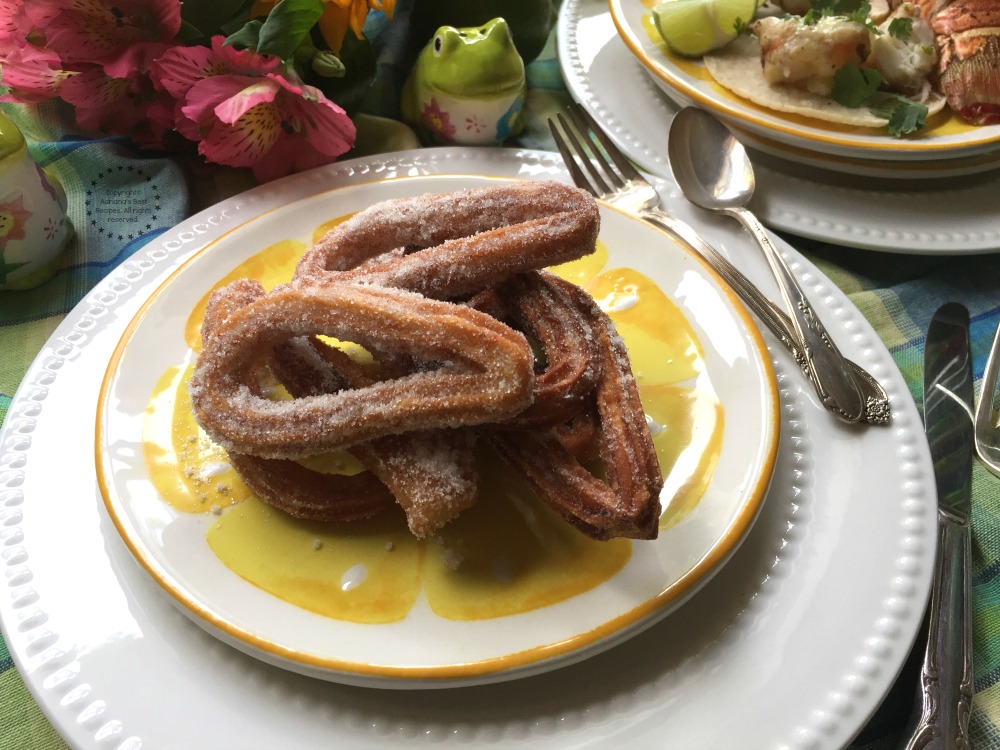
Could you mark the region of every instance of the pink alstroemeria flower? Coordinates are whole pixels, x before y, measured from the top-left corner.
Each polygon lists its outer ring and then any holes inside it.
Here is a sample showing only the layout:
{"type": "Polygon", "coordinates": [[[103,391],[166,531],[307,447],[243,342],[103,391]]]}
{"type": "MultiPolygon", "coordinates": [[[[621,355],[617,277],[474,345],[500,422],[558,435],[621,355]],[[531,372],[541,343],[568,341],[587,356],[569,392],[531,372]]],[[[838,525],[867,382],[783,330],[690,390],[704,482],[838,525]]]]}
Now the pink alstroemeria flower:
{"type": "Polygon", "coordinates": [[[151,75],[155,85],[169,94],[176,102],[176,129],[189,140],[196,141],[200,139],[199,125],[182,112],[186,95],[196,83],[212,76],[227,75],[244,76],[250,81],[276,70],[281,63],[278,57],[260,55],[251,50],[239,50],[230,46],[223,46],[224,38],[218,35],[211,40],[211,48],[199,47],[174,48],[167,51],[152,64],[151,75]]]}
{"type": "Polygon", "coordinates": [[[24,45],[29,38],[34,36],[35,25],[28,15],[25,0],[0,0],[0,50],[9,50],[18,48],[24,45]]]}
{"type": "Polygon", "coordinates": [[[127,48],[120,57],[102,66],[89,66],[63,83],[59,91],[60,96],[76,108],[76,123],[82,128],[104,133],[127,134],[140,146],[163,149],[165,137],[174,127],[173,101],[167,94],[153,87],[148,71],[154,60],[168,50],[168,45],[161,43],[140,43],[127,48]]]}
{"type": "Polygon", "coordinates": [[[354,125],[343,109],[329,100],[316,88],[291,82],[277,72],[279,62],[246,50],[241,52],[222,46],[223,38],[215,37],[209,54],[191,57],[188,50],[168,50],[152,69],[153,80],[167,92],[176,92],[180,104],[177,130],[198,143],[198,150],[208,161],[232,166],[252,168],[256,178],[262,182],[332,162],[352,146],[356,133],[354,125]],[[187,60],[178,59],[177,55],[189,55],[187,60]]]}
{"type": "Polygon", "coordinates": [[[107,63],[120,57],[128,48],[137,43],[168,42],[174,39],[181,27],[180,0],[114,0],[102,2],[90,0],[32,0],[24,3],[25,12],[30,20],[44,35],[44,46],[56,53],[68,68],[72,68],[81,63],[107,63]]]}
{"type": "Polygon", "coordinates": [[[23,46],[14,48],[0,59],[4,85],[11,88],[10,92],[0,97],[0,101],[31,103],[46,101],[59,95],[61,85],[76,73],[63,70],[58,56],[48,50],[25,44],[23,46]]]}

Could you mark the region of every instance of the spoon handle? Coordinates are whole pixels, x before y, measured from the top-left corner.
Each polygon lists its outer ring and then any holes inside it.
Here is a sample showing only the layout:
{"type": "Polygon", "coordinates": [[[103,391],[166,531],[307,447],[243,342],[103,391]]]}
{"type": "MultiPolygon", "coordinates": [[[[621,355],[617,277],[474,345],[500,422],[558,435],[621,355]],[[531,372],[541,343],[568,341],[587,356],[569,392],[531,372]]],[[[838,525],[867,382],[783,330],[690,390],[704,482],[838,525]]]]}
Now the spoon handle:
{"type": "MultiPolygon", "coordinates": [[[[692,227],[657,208],[640,210],[639,215],[645,220],[663,229],[681,244],[704,259],[730,286],[749,308],[766,326],[791,355],[808,380],[816,387],[816,379],[802,354],[791,321],[785,313],[775,305],[737,268],[697,233],[692,227]]],[[[891,408],[886,392],[873,376],[851,360],[846,360],[865,401],[865,413],[860,421],[875,425],[888,425],[892,419],[891,408]]]]}
{"type": "Polygon", "coordinates": [[[814,311],[804,292],[763,226],[752,212],[741,207],[725,209],[743,224],[760,246],[776,280],[789,313],[795,335],[800,343],[801,353],[810,368],[818,395],[827,407],[845,421],[857,423],[865,414],[865,405],[856,383],[844,358],[814,311]]]}

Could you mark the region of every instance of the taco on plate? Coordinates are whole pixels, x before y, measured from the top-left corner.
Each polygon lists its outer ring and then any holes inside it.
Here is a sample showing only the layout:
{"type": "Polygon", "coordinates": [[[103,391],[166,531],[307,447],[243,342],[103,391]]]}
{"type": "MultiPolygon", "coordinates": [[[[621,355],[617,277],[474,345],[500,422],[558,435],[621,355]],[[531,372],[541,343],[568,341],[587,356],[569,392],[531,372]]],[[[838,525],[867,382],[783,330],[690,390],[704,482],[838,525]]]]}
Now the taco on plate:
{"type": "Polygon", "coordinates": [[[834,95],[834,81],[838,71],[847,66],[877,71],[885,88],[926,106],[930,115],[945,107],[945,98],[931,87],[929,80],[937,60],[932,32],[911,19],[906,25],[906,34],[888,31],[893,18],[910,17],[905,3],[874,32],[874,27],[843,16],[826,16],[810,22],[794,16],[772,16],[761,18],[751,24],[749,31],[721,49],[704,56],[704,65],[717,83],[735,94],[767,108],[845,125],[878,128],[886,127],[886,118],[865,106],[848,106],[838,102],[834,95]]]}

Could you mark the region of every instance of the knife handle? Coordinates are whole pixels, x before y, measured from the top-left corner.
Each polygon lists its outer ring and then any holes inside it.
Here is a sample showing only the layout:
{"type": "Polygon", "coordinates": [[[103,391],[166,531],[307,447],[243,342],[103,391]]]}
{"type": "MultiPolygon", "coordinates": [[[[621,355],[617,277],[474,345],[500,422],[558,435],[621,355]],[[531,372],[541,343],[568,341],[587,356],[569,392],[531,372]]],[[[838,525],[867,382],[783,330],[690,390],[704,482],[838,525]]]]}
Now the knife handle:
{"type": "Polygon", "coordinates": [[[969,750],[968,724],[973,696],[969,594],[971,563],[971,533],[968,519],[939,508],[939,539],[933,588],[931,594],[928,641],[920,677],[921,716],[914,732],[906,746],[907,750],[969,750]]]}

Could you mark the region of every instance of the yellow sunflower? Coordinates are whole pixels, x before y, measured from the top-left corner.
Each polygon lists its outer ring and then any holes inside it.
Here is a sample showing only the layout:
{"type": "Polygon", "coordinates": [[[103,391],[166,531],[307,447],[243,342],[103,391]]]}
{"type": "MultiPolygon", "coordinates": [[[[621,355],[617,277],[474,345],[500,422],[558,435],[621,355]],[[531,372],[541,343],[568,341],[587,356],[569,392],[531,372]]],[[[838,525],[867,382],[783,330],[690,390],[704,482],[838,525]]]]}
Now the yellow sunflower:
{"type": "MultiPolygon", "coordinates": [[[[391,21],[396,0],[323,0],[325,6],[324,11],[317,23],[321,34],[333,53],[339,53],[348,27],[352,29],[358,39],[364,39],[362,31],[369,10],[381,10],[391,21]]],[[[278,0],[255,0],[251,12],[252,17],[265,16],[277,4],[278,0]]]]}

